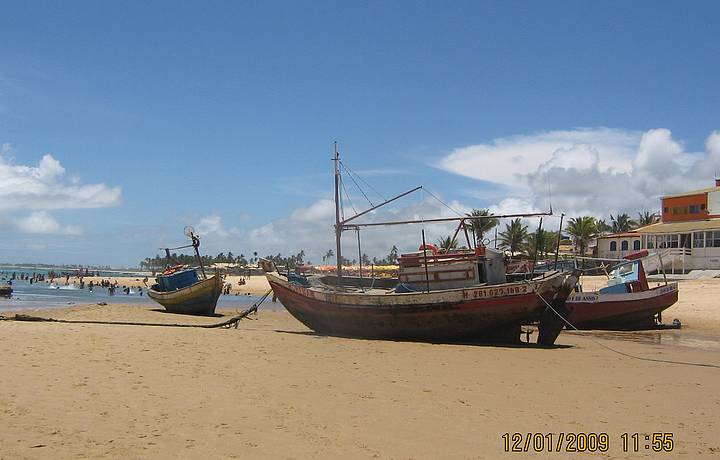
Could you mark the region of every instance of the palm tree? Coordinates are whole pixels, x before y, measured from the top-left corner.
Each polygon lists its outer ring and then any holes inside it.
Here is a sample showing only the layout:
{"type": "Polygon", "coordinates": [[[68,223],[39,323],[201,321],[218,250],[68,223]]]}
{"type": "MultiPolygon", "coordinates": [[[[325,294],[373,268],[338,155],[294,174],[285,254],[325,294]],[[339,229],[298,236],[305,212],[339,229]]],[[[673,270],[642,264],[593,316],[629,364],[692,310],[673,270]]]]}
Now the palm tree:
{"type": "Polygon", "coordinates": [[[510,224],[506,224],[506,228],[504,232],[499,233],[499,239],[500,247],[509,251],[512,255],[523,250],[528,236],[527,226],[522,224],[521,218],[516,218],[511,221],[510,224]]]}
{"type": "Polygon", "coordinates": [[[612,233],[618,233],[627,232],[638,225],[630,218],[629,214],[623,213],[615,217],[611,214],[610,216],[612,228],[612,233]]]}
{"type": "Polygon", "coordinates": [[[396,264],[398,259],[399,249],[395,246],[397,245],[393,245],[389,253],[386,257],[388,264],[396,264]]]}
{"type": "Polygon", "coordinates": [[[543,229],[540,229],[527,235],[526,245],[528,254],[531,255],[535,254],[536,248],[539,257],[544,257],[550,252],[554,252],[556,249],[556,233],[547,231],[543,229]],[[536,238],[538,243],[536,246],[536,238]]]}
{"type": "Polygon", "coordinates": [[[334,255],[334,251],[331,249],[329,249],[323,257],[323,260],[328,262],[331,261],[331,260],[334,255]]]}
{"type": "Polygon", "coordinates": [[[612,231],[612,227],[606,223],[607,222],[603,219],[601,220],[597,220],[596,223],[598,233],[603,234],[611,233],[612,231]]]}
{"type": "Polygon", "coordinates": [[[581,216],[583,217],[571,218],[566,229],[567,233],[570,234],[577,253],[583,256],[586,252],[590,241],[597,237],[599,233],[597,227],[597,223],[594,217],[590,216],[581,216]]]}
{"type": "Polygon", "coordinates": [[[642,227],[650,225],[659,222],[659,218],[658,214],[654,212],[652,213],[646,211],[638,213],[638,218],[637,222],[638,226],[642,227]]]}
{"type": "Polygon", "coordinates": [[[440,249],[447,253],[450,249],[454,249],[457,248],[458,244],[457,240],[455,239],[451,236],[447,236],[439,239],[437,244],[440,249]]]}
{"type": "Polygon", "coordinates": [[[490,217],[493,215],[488,209],[474,209],[467,215],[471,217],[469,220],[469,227],[474,234],[478,243],[481,243],[485,234],[499,224],[499,219],[490,217]]]}

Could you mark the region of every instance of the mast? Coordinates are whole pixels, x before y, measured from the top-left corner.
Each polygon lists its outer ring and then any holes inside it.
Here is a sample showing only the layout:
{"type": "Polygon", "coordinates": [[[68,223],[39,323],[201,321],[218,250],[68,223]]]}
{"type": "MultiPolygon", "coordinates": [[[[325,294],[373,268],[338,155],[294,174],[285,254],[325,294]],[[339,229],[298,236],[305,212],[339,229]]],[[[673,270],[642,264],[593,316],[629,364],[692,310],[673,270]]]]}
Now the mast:
{"type": "Polygon", "coordinates": [[[342,270],[341,239],[342,227],[340,223],[340,178],[339,157],[339,153],[337,147],[337,141],[334,145],[335,154],[334,158],[335,174],[335,213],[336,221],[335,225],[336,253],[336,269],[338,278],[342,276],[342,270]]]}
{"type": "Polygon", "coordinates": [[[199,252],[199,248],[200,242],[199,237],[197,236],[193,233],[191,233],[192,245],[194,248],[196,257],[202,272],[203,278],[203,279],[207,279],[207,278],[202,260],[202,258],[199,252]]]}

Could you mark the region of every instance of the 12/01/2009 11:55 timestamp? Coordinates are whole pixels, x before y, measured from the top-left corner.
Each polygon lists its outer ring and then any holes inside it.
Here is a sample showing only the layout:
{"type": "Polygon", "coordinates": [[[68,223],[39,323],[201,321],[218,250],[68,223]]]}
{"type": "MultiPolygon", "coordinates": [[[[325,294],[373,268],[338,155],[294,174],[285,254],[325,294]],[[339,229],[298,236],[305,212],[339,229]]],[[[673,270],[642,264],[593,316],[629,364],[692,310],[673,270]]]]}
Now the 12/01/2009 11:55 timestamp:
{"type": "MultiPolygon", "coordinates": [[[[611,436],[604,432],[597,433],[593,432],[565,433],[516,433],[502,433],[504,452],[608,452],[611,447],[611,436]]],[[[657,432],[644,434],[625,432],[618,436],[623,452],[638,452],[642,451],[663,452],[672,452],[674,447],[673,433],[657,432]]]]}

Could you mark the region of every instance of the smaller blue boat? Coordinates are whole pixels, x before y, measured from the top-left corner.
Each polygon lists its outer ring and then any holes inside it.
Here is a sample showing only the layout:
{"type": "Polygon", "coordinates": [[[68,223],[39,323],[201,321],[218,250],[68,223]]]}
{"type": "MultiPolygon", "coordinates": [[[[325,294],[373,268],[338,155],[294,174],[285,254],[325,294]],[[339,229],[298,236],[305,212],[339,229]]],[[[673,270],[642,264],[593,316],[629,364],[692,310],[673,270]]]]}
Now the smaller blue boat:
{"type": "MultiPolygon", "coordinates": [[[[181,264],[169,269],[155,278],[157,282],[148,289],[148,296],[163,306],[168,312],[195,315],[210,315],[214,314],[217,302],[222,292],[223,283],[221,275],[216,271],[214,275],[207,277],[199,254],[199,238],[189,226],[184,233],[192,239],[192,245],[171,249],[179,249],[194,246],[202,276],[201,280],[195,268],[183,268],[181,264]]],[[[172,260],[170,253],[170,248],[165,248],[167,257],[172,260]]]]}

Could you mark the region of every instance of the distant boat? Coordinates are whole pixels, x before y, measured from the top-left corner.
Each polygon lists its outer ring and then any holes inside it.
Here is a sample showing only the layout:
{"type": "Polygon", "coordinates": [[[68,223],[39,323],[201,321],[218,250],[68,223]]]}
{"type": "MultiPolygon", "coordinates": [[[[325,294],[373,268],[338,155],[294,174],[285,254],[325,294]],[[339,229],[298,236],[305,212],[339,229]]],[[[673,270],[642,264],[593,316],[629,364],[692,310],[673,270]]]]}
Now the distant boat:
{"type": "Polygon", "coordinates": [[[678,284],[666,282],[658,287],[650,288],[643,263],[651,256],[646,250],[626,257],[627,262],[621,264],[612,271],[607,285],[596,292],[578,292],[571,294],[566,303],[569,313],[567,320],[579,329],[620,329],[625,330],[653,328],[661,325],[661,312],[678,302],[678,284]]]}
{"type": "Polygon", "coordinates": [[[358,338],[439,342],[468,341],[519,342],[522,325],[539,320],[538,344],[552,345],[563,327],[564,302],[577,281],[579,272],[567,273],[550,271],[531,279],[517,282],[507,282],[503,254],[479,244],[474,248],[441,253],[432,245],[425,245],[423,229],[423,244],[416,253],[403,254],[400,258],[399,279],[353,277],[343,276],[340,237],[342,230],[353,230],[372,225],[391,225],[445,221],[460,221],[453,239],[463,229],[469,246],[472,247],[464,222],[471,216],[396,222],[377,222],[366,224],[348,224],[352,220],[411,192],[407,192],[344,220],[340,216],[340,165],[337,149],[335,156],[336,252],[338,273],[334,276],[304,276],[288,272],[283,273],[269,261],[262,260],[267,279],[276,296],[293,316],[309,328],[321,334],[358,338]]]}
{"type": "Polygon", "coordinates": [[[165,248],[167,259],[174,260],[170,254],[170,249],[179,249],[193,247],[195,251],[201,273],[203,279],[199,278],[197,270],[193,268],[183,269],[181,264],[177,264],[156,278],[157,283],[148,288],[148,296],[160,304],[169,312],[174,313],[196,315],[210,315],[214,314],[217,302],[222,292],[223,282],[221,275],[216,271],[213,276],[207,277],[199,253],[199,238],[191,227],[186,227],[185,234],[191,238],[192,244],[175,248],[165,248]]]}

